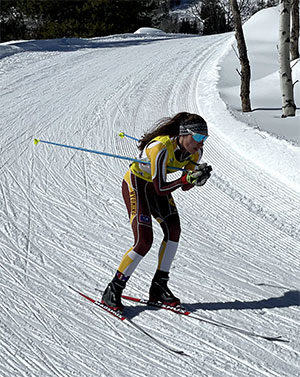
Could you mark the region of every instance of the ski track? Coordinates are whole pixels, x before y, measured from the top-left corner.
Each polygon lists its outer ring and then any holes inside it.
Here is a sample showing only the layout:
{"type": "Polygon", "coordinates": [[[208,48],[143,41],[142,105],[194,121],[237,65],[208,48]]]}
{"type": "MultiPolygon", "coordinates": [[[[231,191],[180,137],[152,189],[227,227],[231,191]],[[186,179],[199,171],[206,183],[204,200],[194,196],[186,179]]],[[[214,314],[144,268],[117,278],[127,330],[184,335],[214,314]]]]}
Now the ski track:
{"type": "MultiPolygon", "coordinates": [[[[224,34],[210,37],[191,37],[150,40],[107,38],[90,40],[85,48],[70,44],[70,48],[50,52],[45,48],[23,51],[0,60],[5,108],[0,127],[0,241],[1,273],[0,292],[1,301],[0,328],[0,376],[117,376],[221,376],[299,376],[300,363],[299,318],[299,258],[300,244],[299,209],[300,194],[272,177],[236,152],[218,130],[208,96],[213,96],[217,79],[216,73],[223,49],[232,36],[224,34]],[[113,274],[123,254],[132,245],[132,236],[121,194],[121,181],[129,163],[115,159],[43,145],[33,146],[33,137],[134,157],[137,152],[135,142],[118,136],[120,130],[138,138],[158,119],[180,111],[198,112],[210,120],[210,137],[205,148],[204,160],[212,164],[214,174],[207,186],[184,193],[176,191],[174,197],[181,215],[182,237],[178,253],[172,269],[170,284],[187,308],[214,319],[265,334],[280,334],[291,343],[273,343],[247,336],[161,310],[129,304],[126,310],[133,320],[163,342],[185,351],[189,356],[179,356],[165,352],[146,337],[81,299],[67,289],[67,285],[74,285],[97,298],[113,274]]],[[[130,280],[126,293],[145,298],[156,265],[157,254],[162,234],[158,225],[154,223],[155,237],[153,247],[130,280]]]]}

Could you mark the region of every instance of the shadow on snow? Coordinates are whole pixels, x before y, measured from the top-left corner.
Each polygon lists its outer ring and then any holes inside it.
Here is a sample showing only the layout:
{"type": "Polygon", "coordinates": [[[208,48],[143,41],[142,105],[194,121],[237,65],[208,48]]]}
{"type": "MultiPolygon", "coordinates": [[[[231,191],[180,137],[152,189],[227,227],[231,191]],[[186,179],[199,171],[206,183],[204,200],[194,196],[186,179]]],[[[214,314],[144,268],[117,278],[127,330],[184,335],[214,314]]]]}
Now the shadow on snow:
{"type": "Polygon", "coordinates": [[[19,53],[26,52],[71,52],[79,50],[88,49],[110,48],[136,46],[148,44],[164,40],[177,39],[184,38],[199,37],[198,35],[180,34],[174,34],[167,36],[154,36],[139,34],[121,34],[119,35],[87,39],[81,38],[67,38],[43,40],[13,41],[6,43],[0,44],[0,59],[19,53]]]}
{"type": "MultiPolygon", "coordinates": [[[[268,299],[259,300],[255,301],[237,301],[221,302],[199,303],[182,303],[182,305],[187,311],[194,312],[199,309],[207,311],[220,310],[248,310],[263,309],[282,308],[294,306],[300,306],[300,291],[295,290],[286,292],[283,296],[276,297],[272,297],[268,299]]],[[[138,305],[130,307],[126,307],[126,316],[129,318],[133,318],[138,315],[142,312],[146,310],[148,311],[151,310],[155,311],[160,310],[164,310],[153,306],[138,305]]]]}
{"type": "Polygon", "coordinates": [[[255,301],[237,301],[239,300],[228,302],[205,303],[183,304],[183,306],[186,306],[189,311],[194,311],[199,309],[206,310],[243,310],[264,309],[281,308],[293,306],[300,306],[300,291],[288,291],[282,296],[277,297],[273,297],[266,299],[255,301]]]}

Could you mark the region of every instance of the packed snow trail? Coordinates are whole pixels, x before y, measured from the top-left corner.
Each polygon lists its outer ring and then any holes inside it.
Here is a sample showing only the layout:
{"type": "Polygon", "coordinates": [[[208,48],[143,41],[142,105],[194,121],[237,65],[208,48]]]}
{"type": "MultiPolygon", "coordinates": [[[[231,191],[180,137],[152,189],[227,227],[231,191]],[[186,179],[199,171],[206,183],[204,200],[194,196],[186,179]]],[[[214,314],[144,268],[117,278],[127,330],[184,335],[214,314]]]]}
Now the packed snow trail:
{"type": "MultiPolygon", "coordinates": [[[[0,376],[168,376],[295,376],[299,375],[300,366],[299,307],[300,195],[295,186],[274,178],[262,161],[256,161],[241,150],[248,140],[226,137],[222,122],[225,111],[215,107],[218,63],[232,36],[222,35],[207,37],[159,37],[150,39],[129,35],[87,40],[32,41],[5,47],[7,56],[1,59],[1,93],[2,107],[0,137],[1,156],[0,161],[0,247],[1,253],[0,376]],[[118,137],[120,130],[138,138],[161,117],[172,115],[180,111],[197,112],[209,120],[210,137],[205,146],[204,160],[212,164],[215,173],[203,188],[174,193],[181,219],[182,235],[180,245],[172,270],[170,285],[187,309],[260,333],[279,333],[291,343],[270,343],[206,324],[192,324],[179,316],[134,304],[126,309],[128,315],[157,338],[188,354],[188,358],[164,352],[132,329],[124,327],[108,315],[101,313],[67,290],[67,286],[71,285],[93,295],[104,288],[113,275],[122,255],[132,245],[132,236],[121,194],[121,181],[129,163],[110,158],[43,145],[33,146],[33,139],[37,138],[127,156],[136,157],[135,142],[118,137]]],[[[156,237],[152,248],[128,283],[125,294],[146,297],[156,266],[157,254],[162,235],[158,225],[154,224],[156,237]]]]}

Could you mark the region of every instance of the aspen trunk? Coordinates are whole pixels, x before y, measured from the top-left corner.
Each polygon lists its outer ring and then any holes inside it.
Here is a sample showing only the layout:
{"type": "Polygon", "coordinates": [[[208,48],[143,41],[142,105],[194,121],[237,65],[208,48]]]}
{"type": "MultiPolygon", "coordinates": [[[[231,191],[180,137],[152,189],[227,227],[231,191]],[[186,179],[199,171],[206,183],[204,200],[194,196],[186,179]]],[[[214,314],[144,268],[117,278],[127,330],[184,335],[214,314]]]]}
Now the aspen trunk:
{"type": "Polygon", "coordinates": [[[293,87],[292,78],[292,74],[290,64],[290,6],[291,0],[280,0],[280,19],[279,42],[279,48],[280,70],[280,79],[282,99],[282,117],[295,116],[296,107],[294,103],[293,87]]]}
{"type": "Polygon", "coordinates": [[[231,9],[232,11],[235,28],[235,37],[237,41],[237,45],[238,49],[240,62],[241,66],[241,81],[240,94],[242,106],[242,112],[251,112],[250,91],[250,83],[251,75],[250,64],[248,58],[246,44],[243,31],[239,8],[236,0],[230,0],[231,9]]]}
{"type": "Polygon", "coordinates": [[[292,0],[291,7],[291,18],[292,22],[291,33],[291,44],[290,46],[291,60],[294,60],[299,58],[299,0],[292,0]]]}

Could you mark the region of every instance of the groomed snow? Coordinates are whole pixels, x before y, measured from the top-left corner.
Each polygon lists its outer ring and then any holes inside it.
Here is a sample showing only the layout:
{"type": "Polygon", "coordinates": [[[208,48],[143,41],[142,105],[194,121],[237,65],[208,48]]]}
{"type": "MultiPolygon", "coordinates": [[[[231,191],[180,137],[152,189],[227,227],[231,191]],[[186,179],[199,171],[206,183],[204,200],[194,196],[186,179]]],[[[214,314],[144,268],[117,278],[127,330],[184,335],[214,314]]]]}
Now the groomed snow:
{"type": "MultiPolygon", "coordinates": [[[[226,105],[219,93],[221,66],[226,67],[226,55],[233,41],[233,34],[204,37],[173,35],[146,36],[131,34],[101,38],[19,42],[0,45],[1,99],[2,111],[0,121],[0,289],[0,376],[61,377],[205,376],[214,377],[232,376],[299,377],[300,364],[299,309],[300,201],[299,146],[251,124],[250,115],[240,114],[236,104],[226,105]],[[68,289],[70,284],[97,299],[113,275],[121,258],[132,244],[132,235],[121,193],[121,182],[129,163],[121,160],[42,144],[33,145],[35,138],[134,157],[138,151],[133,141],[118,137],[120,131],[139,138],[159,118],[175,114],[181,110],[199,113],[208,120],[210,136],[205,146],[204,161],[213,165],[213,175],[205,187],[173,193],[181,217],[182,237],[171,273],[170,286],[188,310],[258,333],[282,335],[289,343],[270,342],[162,311],[128,303],[126,314],[155,337],[190,355],[185,357],[166,352],[144,335],[120,322],[68,289]]],[[[149,286],[157,265],[157,254],[163,233],[155,223],[155,237],[152,249],[142,261],[126,287],[126,294],[147,297],[149,286]]],[[[269,55],[262,58],[273,68],[259,78],[272,80],[277,65],[269,55]]],[[[267,22],[271,13],[265,12],[261,22],[267,22]]],[[[227,79],[233,83],[235,72],[227,79]]]]}

